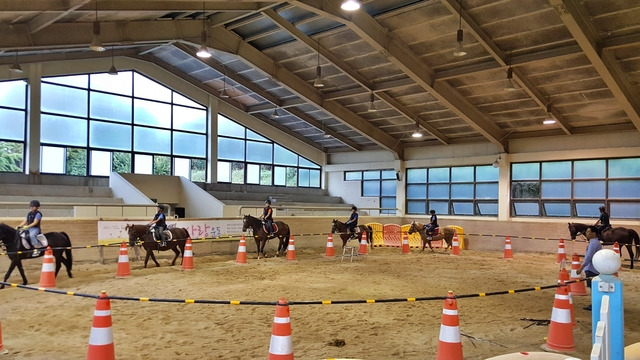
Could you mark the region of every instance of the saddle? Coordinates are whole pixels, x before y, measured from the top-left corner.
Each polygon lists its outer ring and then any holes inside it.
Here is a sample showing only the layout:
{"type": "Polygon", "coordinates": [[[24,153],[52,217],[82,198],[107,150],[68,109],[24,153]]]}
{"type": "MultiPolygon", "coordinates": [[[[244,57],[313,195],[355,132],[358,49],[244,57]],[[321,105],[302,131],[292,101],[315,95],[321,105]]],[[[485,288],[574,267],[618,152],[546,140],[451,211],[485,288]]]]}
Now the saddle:
{"type": "Polygon", "coordinates": [[[172,234],[168,229],[166,230],[161,231],[157,233],[156,234],[155,229],[152,228],[150,231],[153,233],[154,240],[167,241],[171,241],[173,239],[173,235],[172,234]],[[164,240],[163,240],[162,235],[164,235],[164,240]]]}
{"type": "MultiPolygon", "coordinates": [[[[19,233],[22,243],[22,244],[27,250],[31,250],[33,248],[31,244],[30,243],[28,231],[24,230],[23,230],[19,233]]],[[[45,236],[44,234],[37,234],[36,237],[39,243],[39,246],[35,246],[35,248],[46,248],[48,245],[48,241],[45,236]]]]}
{"type": "Polygon", "coordinates": [[[430,235],[427,231],[427,235],[431,236],[435,236],[439,235],[439,227],[435,227],[433,231],[430,235]]]}
{"type": "MultiPolygon", "coordinates": [[[[275,222],[273,222],[272,225],[272,231],[274,234],[278,232],[278,228],[275,222]]],[[[264,232],[268,234],[269,232],[268,230],[265,222],[263,222],[263,228],[264,232]]]]}

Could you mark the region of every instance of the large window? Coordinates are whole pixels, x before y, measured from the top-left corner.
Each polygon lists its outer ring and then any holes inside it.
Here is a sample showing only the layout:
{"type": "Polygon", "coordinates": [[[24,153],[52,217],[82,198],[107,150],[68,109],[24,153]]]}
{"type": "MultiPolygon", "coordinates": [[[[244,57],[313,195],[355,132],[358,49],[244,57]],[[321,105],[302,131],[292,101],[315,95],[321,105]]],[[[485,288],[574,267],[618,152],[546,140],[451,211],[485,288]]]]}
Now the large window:
{"type": "Polygon", "coordinates": [[[381,210],[380,214],[396,214],[396,188],[397,180],[395,170],[370,170],[366,171],[349,171],[344,173],[345,181],[361,181],[361,197],[379,197],[379,202],[381,210]]]}
{"type": "Polygon", "coordinates": [[[8,81],[0,82],[0,172],[24,172],[24,158],[25,154],[27,114],[27,95],[28,87],[27,82],[20,80],[8,81]]]}
{"type": "Polygon", "coordinates": [[[320,188],[320,166],[308,160],[231,120],[220,113],[218,119],[218,148],[217,181],[222,183],[249,184],[272,186],[303,187],[320,188]]]}
{"type": "Polygon", "coordinates": [[[622,159],[601,159],[566,161],[519,163],[511,164],[511,216],[585,217],[595,218],[599,216],[598,206],[606,205],[612,218],[640,219],[640,158],[626,158],[622,159]]]}
{"type": "Polygon", "coordinates": [[[194,181],[206,181],[207,143],[207,109],[202,105],[134,71],[121,71],[116,77],[105,73],[42,78],[41,125],[41,172],[83,176],[107,176],[111,171],[163,175],[178,175],[194,181]]]}
{"type": "Polygon", "coordinates": [[[406,197],[408,214],[428,214],[431,209],[435,210],[437,214],[497,216],[498,210],[498,169],[491,166],[472,166],[407,169],[407,181],[406,197]]]}

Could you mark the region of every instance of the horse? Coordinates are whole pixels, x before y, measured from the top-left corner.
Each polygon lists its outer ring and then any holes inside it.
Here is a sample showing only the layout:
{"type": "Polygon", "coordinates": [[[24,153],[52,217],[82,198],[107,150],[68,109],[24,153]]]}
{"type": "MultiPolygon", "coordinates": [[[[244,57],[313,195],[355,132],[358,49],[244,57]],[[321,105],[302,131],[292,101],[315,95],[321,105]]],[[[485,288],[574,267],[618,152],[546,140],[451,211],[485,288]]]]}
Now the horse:
{"type": "MultiPolygon", "coordinates": [[[[27,285],[28,281],[25,275],[22,263],[22,259],[30,259],[42,256],[46,252],[41,250],[37,256],[33,256],[34,252],[26,248],[22,243],[21,239],[17,230],[5,224],[0,224],[0,240],[5,247],[6,251],[11,263],[3,281],[6,282],[13,270],[17,267],[21,276],[23,281],[23,285],[27,285]]],[[[72,268],[72,259],[71,242],[69,236],[64,232],[49,232],[44,235],[48,241],[48,245],[52,248],[53,255],[56,263],[55,273],[56,278],[61,267],[61,263],[65,265],[69,279],[73,277],[71,272],[72,268]]],[[[3,289],[5,285],[1,284],[0,289],[3,289]]]]}
{"type": "Polygon", "coordinates": [[[124,227],[129,236],[129,241],[130,245],[134,245],[138,240],[142,241],[141,246],[146,250],[146,254],[144,262],[144,268],[146,268],[150,257],[156,265],[156,268],[160,266],[153,253],[154,250],[163,251],[172,250],[175,254],[170,266],[174,266],[177,259],[180,255],[184,256],[184,250],[186,245],[186,241],[190,236],[188,232],[185,228],[174,228],[168,229],[170,236],[163,247],[159,241],[155,240],[153,233],[147,225],[140,225],[128,224],[124,227]]]}
{"type": "Polygon", "coordinates": [[[267,256],[264,250],[267,240],[278,237],[279,243],[275,258],[286,252],[291,234],[289,226],[281,221],[275,221],[273,224],[274,235],[270,236],[265,227],[261,219],[248,215],[244,215],[243,220],[243,226],[242,231],[245,232],[251,227],[256,244],[258,257],[259,260],[262,254],[266,259],[267,256]]]}
{"type": "MultiPolygon", "coordinates": [[[[616,242],[621,246],[626,246],[630,259],[630,268],[633,269],[634,265],[634,260],[638,260],[640,253],[640,237],[635,230],[622,227],[616,227],[614,228],[610,228],[604,229],[601,233],[601,240],[604,245],[612,245],[616,242]],[[636,253],[634,258],[633,248],[634,244],[636,247],[636,253]]],[[[575,223],[569,222],[568,227],[572,241],[576,239],[576,235],[580,234],[584,235],[587,227],[591,225],[580,223],[575,223]]]]}
{"type": "Polygon", "coordinates": [[[419,222],[413,221],[410,226],[407,234],[412,234],[416,232],[420,234],[422,241],[422,247],[421,251],[422,253],[425,249],[428,242],[429,247],[432,252],[435,252],[431,244],[432,241],[444,240],[447,245],[444,249],[445,252],[448,249],[452,248],[452,241],[455,231],[453,228],[448,227],[444,227],[442,231],[438,234],[432,236],[430,241],[427,235],[425,225],[419,222]]]}
{"type": "MultiPolygon", "coordinates": [[[[332,224],[331,233],[339,233],[339,235],[342,240],[342,248],[344,249],[347,243],[350,239],[351,235],[346,224],[336,219],[332,219],[332,224]]],[[[366,239],[372,250],[373,247],[373,231],[372,227],[363,225],[358,225],[355,229],[355,233],[359,241],[362,233],[366,233],[366,239]]]]}

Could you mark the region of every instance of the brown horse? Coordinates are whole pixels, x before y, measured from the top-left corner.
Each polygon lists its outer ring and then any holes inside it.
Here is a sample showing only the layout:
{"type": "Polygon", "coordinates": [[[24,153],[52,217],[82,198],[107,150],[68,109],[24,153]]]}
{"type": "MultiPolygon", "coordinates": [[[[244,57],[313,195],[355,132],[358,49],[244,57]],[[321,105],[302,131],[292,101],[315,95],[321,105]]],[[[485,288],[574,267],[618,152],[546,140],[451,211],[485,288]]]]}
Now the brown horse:
{"type": "MultiPolygon", "coordinates": [[[[332,224],[331,233],[338,233],[342,241],[343,250],[347,243],[351,239],[351,235],[346,224],[336,219],[332,219],[332,224]]],[[[372,227],[363,225],[358,225],[355,229],[356,238],[359,242],[363,233],[366,233],[366,240],[372,250],[373,246],[373,231],[372,227]]]]}
{"type": "MultiPolygon", "coordinates": [[[[4,244],[6,251],[11,263],[3,281],[6,282],[13,270],[17,267],[21,276],[23,281],[23,285],[27,285],[28,282],[23,269],[22,260],[35,258],[44,255],[44,251],[40,251],[38,256],[33,256],[34,252],[25,248],[21,241],[17,230],[5,224],[0,224],[0,241],[4,244]]],[[[72,255],[70,238],[65,232],[51,232],[44,234],[53,253],[56,262],[55,273],[56,277],[63,263],[65,265],[69,278],[73,277],[71,272],[72,268],[72,255]]],[[[1,284],[0,289],[4,289],[4,284],[1,284]]]]}
{"type": "Polygon", "coordinates": [[[432,241],[444,240],[447,245],[444,249],[444,251],[452,248],[452,241],[455,231],[453,228],[448,227],[444,227],[441,232],[437,235],[432,236],[430,240],[427,235],[425,225],[419,222],[413,221],[408,231],[408,234],[412,234],[416,232],[420,234],[422,241],[422,246],[421,253],[425,250],[427,243],[431,251],[435,252],[431,244],[432,241]]]}
{"type": "Polygon", "coordinates": [[[252,234],[255,240],[259,260],[262,254],[266,259],[267,256],[264,250],[267,240],[277,237],[279,240],[278,248],[275,256],[277,257],[281,254],[284,255],[289,243],[289,240],[291,235],[289,226],[283,222],[279,221],[275,221],[273,224],[274,228],[274,235],[270,236],[266,230],[262,220],[250,215],[244,215],[243,220],[243,226],[242,231],[245,232],[250,228],[252,229],[252,234]]]}
{"type": "MultiPolygon", "coordinates": [[[[601,234],[601,240],[604,245],[612,245],[616,242],[621,246],[626,246],[630,259],[630,268],[633,269],[634,265],[634,260],[638,260],[640,253],[640,237],[635,230],[622,227],[617,227],[615,228],[608,228],[603,230],[601,234]],[[636,252],[634,258],[633,247],[636,246],[636,252]]],[[[577,235],[580,234],[584,235],[586,230],[590,225],[579,223],[574,223],[570,222],[568,225],[569,233],[570,231],[571,240],[575,240],[577,235]]]]}
{"type": "Polygon", "coordinates": [[[129,236],[129,241],[130,245],[134,245],[138,241],[142,242],[141,246],[146,250],[146,256],[144,262],[144,266],[146,269],[149,258],[151,258],[156,265],[156,268],[160,266],[153,253],[154,250],[162,251],[171,250],[176,254],[171,262],[171,266],[175,265],[176,260],[180,255],[184,256],[184,252],[186,241],[190,236],[188,232],[185,228],[174,228],[168,229],[170,236],[169,240],[166,241],[166,245],[162,246],[160,242],[155,239],[153,234],[150,230],[149,226],[145,225],[141,225],[127,224],[125,228],[129,236]]]}

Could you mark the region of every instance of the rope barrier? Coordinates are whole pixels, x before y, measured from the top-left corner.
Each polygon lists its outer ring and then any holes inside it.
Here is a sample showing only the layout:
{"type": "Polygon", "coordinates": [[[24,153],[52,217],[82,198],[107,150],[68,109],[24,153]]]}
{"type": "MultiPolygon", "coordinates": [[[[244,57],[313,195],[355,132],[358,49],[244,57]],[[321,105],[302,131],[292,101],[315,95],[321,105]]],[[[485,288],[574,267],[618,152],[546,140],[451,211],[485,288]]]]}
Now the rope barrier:
{"type": "MultiPolygon", "coordinates": [[[[148,302],[182,303],[189,304],[241,305],[262,306],[274,306],[278,304],[278,301],[252,301],[230,300],[187,299],[156,298],[142,297],[132,297],[108,295],[107,297],[112,300],[148,302]]],[[[356,304],[391,303],[445,300],[448,296],[432,296],[430,297],[390,298],[382,299],[333,300],[288,301],[288,305],[333,305],[356,304]]],[[[565,281],[563,285],[558,284],[510,290],[457,295],[454,296],[457,298],[468,298],[507,295],[526,292],[545,290],[580,282],[587,279],[580,279],[576,280],[565,281]]],[[[0,282],[0,284],[10,287],[56,294],[63,295],[93,298],[97,299],[100,295],[96,295],[44,288],[5,282],[0,282]]]]}

